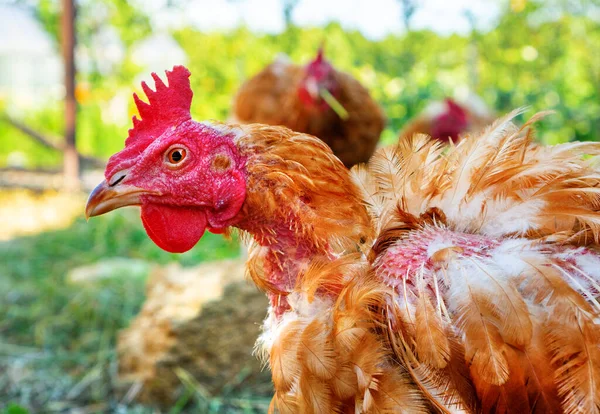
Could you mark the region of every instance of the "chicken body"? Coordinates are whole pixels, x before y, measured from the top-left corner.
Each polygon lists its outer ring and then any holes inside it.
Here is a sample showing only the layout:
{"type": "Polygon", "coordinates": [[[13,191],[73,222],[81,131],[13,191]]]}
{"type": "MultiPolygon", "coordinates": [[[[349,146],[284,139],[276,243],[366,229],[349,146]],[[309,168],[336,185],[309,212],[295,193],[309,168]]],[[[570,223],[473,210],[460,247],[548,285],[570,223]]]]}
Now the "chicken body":
{"type": "Polygon", "coordinates": [[[505,117],[478,136],[467,137],[451,149],[423,135],[416,135],[376,154],[367,168],[355,168],[351,174],[321,140],[279,126],[196,123],[189,118],[189,73],[177,67],[169,76],[169,88],[158,84],[156,93],[149,91],[150,106],[160,106],[159,94],[172,98],[179,87],[185,97],[160,131],[165,112],[141,106],[142,118],[131,132],[125,149],[110,159],[105,181],[91,194],[86,211],[89,217],[126,205],[139,204],[149,236],[171,252],[190,249],[206,228],[217,233],[236,226],[253,241],[248,262],[249,277],[270,297],[269,311],[258,346],[271,368],[275,392],[271,409],[291,413],[366,412],[598,412],[600,373],[599,291],[600,281],[600,174],[583,155],[600,155],[599,143],[575,143],[549,148],[533,145],[529,123],[518,129],[505,117]]]}
{"type": "Polygon", "coordinates": [[[420,134],[399,144],[398,148],[377,152],[367,169],[354,169],[354,178],[371,217],[371,239],[357,249],[365,253],[342,255],[299,274],[294,290],[288,296],[289,309],[281,316],[268,318],[262,343],[269,354],[276,391],[275,402],[281,411],[322,412],[351,409],[361,412],[547,412],[598,412],[600,369],[600,330],[597,322],[600,279],[598,171],[583,159],[583,154],[600,154],[600,144],[567,144],[548,149],[533,144],[528,124],[518,130],[507,117],[477,136],[468,137],[444,155],[442,144],[420,134]],[[327,302],[330,285],[341,287],[327,302]],[[320,354],[319,363],[307,359],[307,354],[320,354]]]}
{"type": "Polygon", "coordinates": [[[279,58],[241,86],[234,100],[232,111],[232,120],[243,123],[258,123],[285,126],[295,131],[309,134],[318,137],[331,147],[334,153],[348,167],[368,160],[374,151],[385,126],[385,117],[382,110],[372,98],[366,88],[350,75],[336,70],[324,60],[327,69],[320,71],[329,73],[322,79],[316,79],[322,73],[310,74],[315,62],[305,66],[295,65],[283,58],[279,58]],[[319,90],[328,89],[348,113],[342,117],[318,96],[319,90]]]}

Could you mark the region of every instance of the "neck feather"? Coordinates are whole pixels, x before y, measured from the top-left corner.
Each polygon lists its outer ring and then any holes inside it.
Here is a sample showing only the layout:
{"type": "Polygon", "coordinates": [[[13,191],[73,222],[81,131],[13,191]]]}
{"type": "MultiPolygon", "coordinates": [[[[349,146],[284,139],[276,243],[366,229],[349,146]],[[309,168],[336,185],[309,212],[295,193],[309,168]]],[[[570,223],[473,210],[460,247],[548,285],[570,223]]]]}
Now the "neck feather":
{"type": "Polygon", "coordinates": [[[281,304],[281,297],[294,290],[302,289],[302,281],[299,276],[314,261],[327,261],[349,252],[356,252],[360,245],[371,237],[370,218],[348,171],[323,142],[311,136],[294,132],[286,128],[258,125],[242,126],[245,133],[238,141],[239,150],[247,157],[247,196],[236,227],[251,235],[255,243],[249,254],[249,269],[254,282],[269,293],[274,305],[281,304]]]}

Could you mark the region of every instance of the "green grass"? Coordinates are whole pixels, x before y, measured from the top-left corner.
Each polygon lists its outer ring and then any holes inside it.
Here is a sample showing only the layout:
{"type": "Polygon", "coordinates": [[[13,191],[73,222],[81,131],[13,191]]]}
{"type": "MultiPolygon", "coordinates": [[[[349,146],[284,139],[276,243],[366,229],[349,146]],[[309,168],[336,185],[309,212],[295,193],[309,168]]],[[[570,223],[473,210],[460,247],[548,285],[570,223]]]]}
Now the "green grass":
{"type": "MultiPolygon", "coordinates": [[[[82,219],[77,220],[68,228],[15,239],[0,243],[0,412],[18,412],[19,406],[32,412],[67,412],[74,407],[87,407],[87,412],[151,413],[151,408],[127,406],[120,403],[115,387],[116,379],[115,341],[118,330],[125,328],[143,303],[145,277],[124,275],[76,284],[68,282],[65,277],[69,270],[75,267],[94,263],[100,259],[115,257],[139,258],[150,262],[164,264],[175,260],[185,266],[205,261],[235,256],[238,252],[237,240],[227,241],[221,236],[207,234],[193,250],[181,255],[169,254],[159,249],[148,239],[135,212],[131,210],[96,218],[87,223],[82,219]]],[[[208,397],[198,390],[189,392],[170,410],[175,413],[190,411],[190,403],[198,409],[201,405],[206,408],[205,412],[224,412],[236,407],[238,412],[251,412],[258,405],[263,412],[263,401],[254,402],[251,398],[236,400],[208,397]]]]}

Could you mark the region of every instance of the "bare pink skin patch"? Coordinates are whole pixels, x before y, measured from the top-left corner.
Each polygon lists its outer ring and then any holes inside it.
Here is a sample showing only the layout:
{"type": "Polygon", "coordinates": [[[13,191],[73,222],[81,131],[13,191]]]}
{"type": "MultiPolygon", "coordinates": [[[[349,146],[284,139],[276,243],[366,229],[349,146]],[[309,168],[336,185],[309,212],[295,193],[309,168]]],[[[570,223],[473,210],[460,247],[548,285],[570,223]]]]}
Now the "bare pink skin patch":
{"type": "MultiPolygon", "coordinates": [[[[545,243],[524,238],[508,238],[499,239],[477,234],[455,232],[444,228],[428,227],[407,233],[406,237],[397,241],[380,256],[374,264],[376,275],[381,281],[394,289],[396,293],[393,300],[398,305],[403,306],[414,305],[414,299],[424,294],[429,296],[436,303],[442,298],[446,301],[453,300],[448,295],[457,269],[464,269],[472,279],[470,283],[492,283],[485,272],[490,272],[500,278],[535,277],[535,269],[527,262],[531,260],[556,269],[570,286],[581,294],[596,297],[600,294],[600,254],[589,248],[545,243]]],[[[516,289],[520,289],[519,282],[514,282],[516,289]]]]}
{"type": "MultiPolygon", "coordinates": [[[[480,235],[455,232],[450,230],[431,227],[423,230],[411,232],[408,237],[395,243],[376,263],[377,274],[390,286],[395,286],[402,282],[402,276],[410,273],[422,267],[427,271],[432,271],[440,265],[435,262],[434,254],[441,249],[453,247],[460,251],[461,256],[466,257],[476,256],[481,257],[489,257],[490,250],[498,246],[499,241],[492,238],[480,235]]],[[[406,282],[412,284],[411,279],[406,282]]]]}

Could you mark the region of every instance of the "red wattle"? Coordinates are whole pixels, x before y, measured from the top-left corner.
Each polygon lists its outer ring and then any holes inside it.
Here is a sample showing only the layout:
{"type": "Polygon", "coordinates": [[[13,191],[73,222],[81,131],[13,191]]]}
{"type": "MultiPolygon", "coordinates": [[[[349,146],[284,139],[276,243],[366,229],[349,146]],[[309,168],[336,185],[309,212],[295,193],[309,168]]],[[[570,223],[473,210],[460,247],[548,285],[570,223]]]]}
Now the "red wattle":
{"type": "Polygon", "coordinates": [[[184,207],[177,207],[153,204],[143,204],[141,210],[141,219],[148,235],[156,245],[165,250],[172,253],[182,253],[191,249],[200,239],[204,233],[207,225],[207,221],[205,212],[196,208],[184,207]]]}

